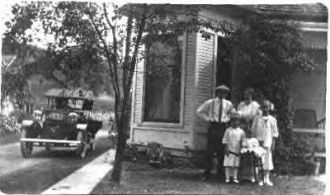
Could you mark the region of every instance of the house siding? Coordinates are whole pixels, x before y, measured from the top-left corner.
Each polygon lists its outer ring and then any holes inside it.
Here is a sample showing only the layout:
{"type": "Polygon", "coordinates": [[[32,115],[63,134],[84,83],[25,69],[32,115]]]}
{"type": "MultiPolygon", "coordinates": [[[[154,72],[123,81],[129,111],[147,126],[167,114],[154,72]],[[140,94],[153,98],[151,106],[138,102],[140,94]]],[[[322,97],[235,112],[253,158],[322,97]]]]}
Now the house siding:
{"type": "Polygon", "coordinates": [[[293,101],[293,105],[294,109],[307,109],[314,110],[316,115],[316,120],[319,121],[325,117],[326,93],[326,80],[327,58],[327,32],[323,31],[303,31],[302,34],[303,42],[307,52],[309,59],[313,61],[316,65],[316,69],[310,72],[305,72],[298,70],[292,75],[292,79],[290,87],[289,94],[293,101]]]}
{"type": "Polygon", "coordinates": [[[194,83],[195,65],[196,61],[195,61],[196,39],[196,33],[189,33],[188,35],[187,33],[186,55],[185,76],[185,91],[184,95],[185,99],[184,108],[184,125],[186,130],[192,131],[194,120],[195,107],[194,102],[194,83]]]}
{"type": "Polygon", "coordinates": [[[142,112],[143,101],[142,103],[143,95],[144,77],[144,70],[145,72],[144,66],[144,62],[140,61],[137,65],[135,75],[134,86],[133,91],[134,89],[134,96],[133,101],[134,99],[133,106],[133,123],[138,124],[140,124],[142,120],[142,112]]]}
{"type": "Polygon", "coordinates": [[[316,120],[319,121],[325,117],[326,87],[326,74],[324,73],[315,72],[307,73],[298,71],[292,77],[292,81],[289,93],[291,98],[293,98],[293,105],[294,109],[307,109],[314,110],[316,115],[316,120]]]}

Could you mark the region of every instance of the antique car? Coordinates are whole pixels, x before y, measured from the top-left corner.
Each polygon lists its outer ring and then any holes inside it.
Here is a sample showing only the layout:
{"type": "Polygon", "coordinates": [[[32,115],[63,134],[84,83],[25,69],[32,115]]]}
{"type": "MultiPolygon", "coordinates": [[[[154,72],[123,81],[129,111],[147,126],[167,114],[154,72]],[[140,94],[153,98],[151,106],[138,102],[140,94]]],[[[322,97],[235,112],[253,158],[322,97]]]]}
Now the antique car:
{"type": "Polygon", "coordinates": [[[92,92],[80,89],[73,90],[65,89],[51,89],[44,94],[48,101],[46,109],[33,111],[33,119],[22,121],[20,144],[22,156],[26,158],[31,156],[34,147],[45,147],[46,150],[63,148],[76,151],[80,158],[84,158],[88,150],[95,150],[95,136],[98,130],[102,128],[102,122],[94,118],[92,114],[93,103],[95,99],[92,92]]]}

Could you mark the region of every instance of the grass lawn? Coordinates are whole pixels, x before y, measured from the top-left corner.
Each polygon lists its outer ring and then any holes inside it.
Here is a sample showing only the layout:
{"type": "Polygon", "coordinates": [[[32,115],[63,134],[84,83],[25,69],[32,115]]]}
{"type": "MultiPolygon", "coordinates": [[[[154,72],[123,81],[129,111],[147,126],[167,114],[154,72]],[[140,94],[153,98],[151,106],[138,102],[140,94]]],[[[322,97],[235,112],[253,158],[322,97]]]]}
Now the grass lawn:
{"type": "Polygon", "coordinates": [[[235,194],[233,195],[240,194],[272,194],[276,195],[280,194],[313,195],[324,194],[325,188],[325,184],[317,180],[313,177],[304,176],[294,177],[289,177],[285,176],[272,178],[274,185],[273,187],[259,187],[258,185],[244,182],[237,184],[227,184],[218,179],[214,178],[209,181],[201,181],[202,170],[187,168],[161,169],[152,168],[147,164],[128,162],[123,163],[122,183],[120,185],[110,182],[111,173],[108,174],[94,189],[91,194],[235,194]]]}

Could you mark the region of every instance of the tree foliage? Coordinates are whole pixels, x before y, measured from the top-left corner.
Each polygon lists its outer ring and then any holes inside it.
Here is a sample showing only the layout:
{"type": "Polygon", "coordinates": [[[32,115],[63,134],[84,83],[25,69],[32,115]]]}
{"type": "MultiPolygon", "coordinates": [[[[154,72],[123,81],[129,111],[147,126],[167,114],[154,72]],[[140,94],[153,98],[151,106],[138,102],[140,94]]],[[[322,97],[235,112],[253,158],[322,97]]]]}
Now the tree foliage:
{"type": "Polygon", "coordinates": [[[304,48],[298,24],[283,20],[270,20],[266,18],[258,18],[251,17],[231,34],[222,40],[223,47],[227,49],[220,58],[226,63],[230,63],[233,68],[232,75],[233,101],[237,103],[243,95],[244,89],[251,87],[255,88],[257,92],[257,100],[268,99],[275,104],[275,110],[274,115],[277,117],[280,134],[275,154],[275,164],[279,165],[277,170],[282,173],[293,173],[304,172],[304,169],[310,164],[306,159],[306,154],[311,152],[311,148],[308,147],[307,140],[292,133],[294,112],[290,101],[289,90],[293,73],[296,71],[311,71],[315,69],[315,64],[308,58],[304,48]],[[301,169],[297,170],[297,164],[301,169]],[[284,164],[283,159],[286,159],[284,164]]]}
{"type": "Polygon", "coordinates": [[[64,43],[63,39],[59,39],[55,32],[56,28],[61,22],[61,17],[59,12],[55,13],[54,9],[56,5],[49,2],[28,2],[30,3],[17,4],[12,7],[13,19],[5,23],[8,28],[3,39],[3,55],[17,55],[16,59],[12,65],[3,69],[4,78],[10,77],[11,79],[8,86],[4,83],[2,90],[5,94],[17,94],[12,97],[18,99],[19,94],[14,91],[22,91],[20,85],[25,86],[28,78],[34,74],[43,74],[46,78],[55,80],[59,84],[66,88],[70,86],[73,87],[82,86],[92,90],[97,94],[105,90],[111,94],[112,92],[108,85],[103,82],[109,80],[107,74],[104,70],[105,65],[96,48],[91,47],[87,44],[81,44],[77,42],[70,45],[64,43]],[[19,86],[13,88],[9,85],[17,83],[19,86]],[[42,47],[41,49],[33,45],[40,44],[42,47]],[[34,60],[27,60],[32,58],[34,60]]]}
{"type": "MultiPolygon", "coordinates": [[[[36,40],[36,36],[28,32],[42,32],[53,38],[48,42],[46,56],[35,65],[35,69],[52,78],[57,79],[53,71],[59,71],[72,81],[77,83],[79,79],[89,80],[91,88],[98,86],[97,79],[106,80],[98,75],[86,75],[93,70],[100,70],[108,76],[115,98],[115,116],[118,132],[117,149],[112,177],[114,181],[120,182],[121,163],[123,159],[123,154],[129,130],[130,92],[136,64],[145,54],[141,47],[147,40],[151,41],[157,39],[159,35],[168,33],[180,35],[184,32],[199,31],[201,26],[208,27],[214,26],[208,21],[197,20],[197,12],[200,6],[178,5],[167,5],[128,4],[120,7],[111,3],[75,2],[31,2],[13,6],[14,19],[6,24],[10,30],[6,36],[13,46],[18,48],[40,40],[36,40]]],[[[61,84],[65,85],[70,81],[66,80],[61,84]]]]}

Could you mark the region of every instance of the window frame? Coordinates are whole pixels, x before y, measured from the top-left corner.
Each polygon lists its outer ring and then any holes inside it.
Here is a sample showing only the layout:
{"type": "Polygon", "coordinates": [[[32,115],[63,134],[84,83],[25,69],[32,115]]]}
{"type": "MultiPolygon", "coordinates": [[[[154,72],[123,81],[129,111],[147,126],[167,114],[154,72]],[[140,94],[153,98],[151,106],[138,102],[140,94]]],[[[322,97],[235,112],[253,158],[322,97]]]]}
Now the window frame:
{"type": "MultiPolygon", "coordinates": [[[[182,128],[184,125],[184,104],[185,82],[186,54],[187,37],[187,33],[185,31],[182,35],[183,41],[182,39],[182,44],[181,67],[181,80],[180,101],[180,108],[179,121],[178,123],[168,122],[147,121],[144,121],[145,107],[146,101],[145,103],[146,90],[145,92],[146,80],[146,73],[147,69],[146,65],[147,61],[148,60],[144,59],[143,66],[143,70],[145,70],[143,75],[142,94],[142,104],[140,112],[141,112],[141,119],[140,124],[145,127],[167,127],[182,128]]],[[[144,45],[144,49],[146,52],[146,45],[144,45]]]]}

